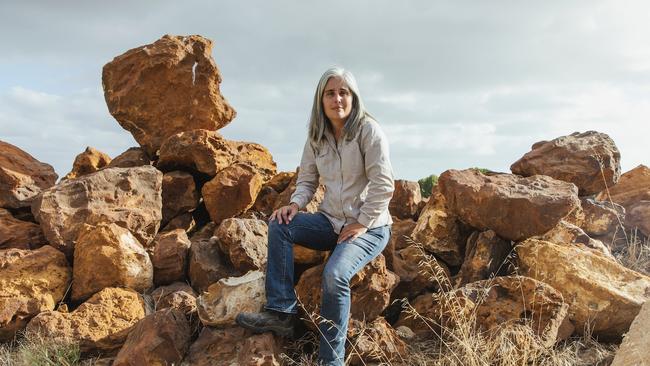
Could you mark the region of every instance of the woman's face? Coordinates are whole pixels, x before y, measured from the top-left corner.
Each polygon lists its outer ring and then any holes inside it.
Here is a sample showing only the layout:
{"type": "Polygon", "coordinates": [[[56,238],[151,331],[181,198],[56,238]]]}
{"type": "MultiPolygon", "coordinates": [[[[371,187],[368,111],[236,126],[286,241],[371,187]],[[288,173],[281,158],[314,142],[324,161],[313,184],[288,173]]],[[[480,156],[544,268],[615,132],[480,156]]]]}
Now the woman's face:
{"type": "Polygon", "coordinates": [[[343,79],[336,77],[331,77],[326,84],[322,99],[323,110],[328,119],[334,123],[341,125],[346,121],[351,112],[353,99],[351,91],[345,83],[343,79]]]}

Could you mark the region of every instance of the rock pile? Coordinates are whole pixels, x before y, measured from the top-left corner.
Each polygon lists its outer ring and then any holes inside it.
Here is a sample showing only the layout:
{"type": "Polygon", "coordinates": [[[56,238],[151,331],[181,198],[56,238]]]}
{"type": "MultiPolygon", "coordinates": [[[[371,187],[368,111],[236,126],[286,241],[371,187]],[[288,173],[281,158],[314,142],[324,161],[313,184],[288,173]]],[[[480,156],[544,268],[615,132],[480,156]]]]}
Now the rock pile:
{"type": "MultiPolygon", "coordinates": [[[[90,147],[76,158],[72,170],[59,183],[53,169],[14,146],[0,141],[0,341],[10,340],[19,330],[37,331],[49,338],[78,342],[84,352],[112,352],[115,365],[170,364],[206,365],[211,364],[279,365],[283,341],[271,334],[253,335],[233,323],[238,311],[257,311],[263,306],[268,214],[288,202],[296,184],[297,172],[278,172],[270,152],[260,144],[228,140],[216,131],[234,119],[236,113],[219,92],[220,74],[211,55],[212,42],[201,36],[165,36],[156,42],[127,51],[104,66],[103,85],[110,114],[140,143],[113,159],[90,147]]],[[[352,364],[373,362],[405,357],[407,334],[431,338],[431,331],[469,318],[488,334],[507,324],[531,327],[547,347],[589,327],[597,337],[621,338],[650,294],[650,277],[621,266],[610,253],[621,224],[650,236],[650,170],[643,165],[621,176],[617,146],[606,134],[590,131],[539,142],[511,167],[512,174],[451,169],[442,174],[429,199],[422,198],[418,183],[398,180],[389,209],[394,219],[393,236],[385,251],[352,279],[352,316],[348,336],[358,347],[352,364]],[[390,304],[404,297],[416,311],[434,322],[429,325],[390,304]]],[[[326,255],[296,245],[297,290],[307,328],[316,329],[309,317],[320,308],[320,282],[326,255]]],[[[325,191],[320,187],[306,211],[316,211],[325,191]]]]}

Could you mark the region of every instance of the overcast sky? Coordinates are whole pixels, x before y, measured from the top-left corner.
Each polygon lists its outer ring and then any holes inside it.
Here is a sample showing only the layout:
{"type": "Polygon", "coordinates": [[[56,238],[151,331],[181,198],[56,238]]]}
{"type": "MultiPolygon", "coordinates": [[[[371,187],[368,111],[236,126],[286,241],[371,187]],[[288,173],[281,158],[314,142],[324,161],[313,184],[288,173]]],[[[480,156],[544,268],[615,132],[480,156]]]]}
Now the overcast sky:
{"type": "Polygon", "coordinates": [[[452,168],[482,167],[504,172],[536,142],[580,131],[595,130],[610,134],[621,151],[623,172],[650,161],[650,1],[635,1],[348,1],[181,1],[2,1],[0,12],[0,139],[18,146],[40,160],[52,164],[61,177],[70,170],[75,156],[90,145],[114,157],[137,143],[110,115],[104,101],[100,75],[103,65],[129,49],[153,42],[165,34],[183,35],[200,34],[214,41],[213,56],[224,78],[220,90],[237,112],[237,118],[221,131],[225,138],[258,142],[270,149],[281,171],[293,170],[299,164],[314,88],[324,69],[337,64],[354,72],[367,107],[380,122],[390,141],[393,166],[397,178],[414,180],[452,168]]]}

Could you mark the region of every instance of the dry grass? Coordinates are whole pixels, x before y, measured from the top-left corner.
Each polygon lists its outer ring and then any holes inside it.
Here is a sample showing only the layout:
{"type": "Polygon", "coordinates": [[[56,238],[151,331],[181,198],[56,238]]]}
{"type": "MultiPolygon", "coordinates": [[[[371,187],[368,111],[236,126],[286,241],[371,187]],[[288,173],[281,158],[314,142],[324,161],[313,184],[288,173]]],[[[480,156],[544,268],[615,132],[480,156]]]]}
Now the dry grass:
{"type": "Polygon", "coordinates": [[[650,238],[643,238],[643,236],[639,234],[637,230],[632,230],[627,235],[627,242],[620,251],[616,251],[613,253],[616,259],[624,266],[633,270],[650,276],[650,238]]]}
{"type": "Polygon", "coordinates": [[[0,366],[72,366],[86,364],[81,362],[81,354],[78,345],[69,343],[51,341],[37,334],[22,334],[14,342],[0,345],[0,366]]]}

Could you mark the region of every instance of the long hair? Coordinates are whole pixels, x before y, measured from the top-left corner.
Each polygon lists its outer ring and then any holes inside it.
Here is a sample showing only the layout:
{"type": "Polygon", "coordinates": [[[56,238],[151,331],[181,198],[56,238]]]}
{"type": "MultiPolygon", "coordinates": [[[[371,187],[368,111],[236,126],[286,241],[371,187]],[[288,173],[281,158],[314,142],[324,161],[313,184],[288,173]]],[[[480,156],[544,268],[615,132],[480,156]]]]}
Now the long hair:
{"type": "Polygon", "coordinates": [[[317,149],[321,142],[325,137],[325,129],[329,128],[330,122],[323,111],[322,99],[325,87],[330,78],[335,77],[342,79],[350,90],[352,97],[352,106],[350,114],[345,122],[342,136],[349,141],[353,139],[357,134],[362,124],[368,119],[375,119],[366,110],[360,96],[358,87],[355,79],[351,72],[339,67],[332,67],[324,72],[319,81],[315,92],[308,130],[308,136],[312,146],[317,149]]]}

